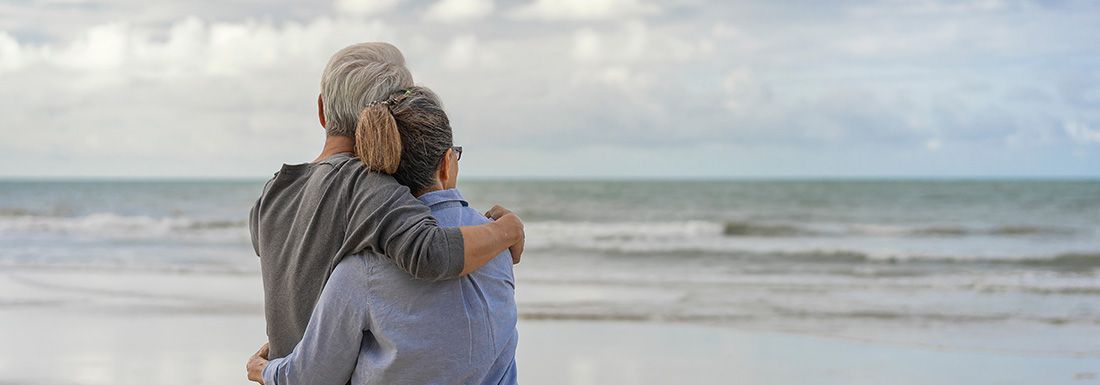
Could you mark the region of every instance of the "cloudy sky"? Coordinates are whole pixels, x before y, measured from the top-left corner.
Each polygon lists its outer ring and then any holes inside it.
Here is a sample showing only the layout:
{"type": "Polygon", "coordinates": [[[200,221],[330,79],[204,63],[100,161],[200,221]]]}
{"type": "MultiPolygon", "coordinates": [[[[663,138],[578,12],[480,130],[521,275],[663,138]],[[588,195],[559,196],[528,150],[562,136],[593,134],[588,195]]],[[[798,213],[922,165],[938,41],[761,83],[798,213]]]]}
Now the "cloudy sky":
{"type": "Polygon", "coordinates": [[[772,1],[746,2],[694,0],[337,0],[333,2],[268,1],[22,0],[0,2],[0,177],[266,177],[282,163],[306,162],[316,155],[324,138],[314,112],[320,71],[331,53],[349,43],[386,40],[403,49],[417,82],[435,89],[444,98],[459,144],[464,145],[463,174],[484,177],[776,177],[799,176],[1100,176],[1100,4],[1090,1],[772,1]]]}

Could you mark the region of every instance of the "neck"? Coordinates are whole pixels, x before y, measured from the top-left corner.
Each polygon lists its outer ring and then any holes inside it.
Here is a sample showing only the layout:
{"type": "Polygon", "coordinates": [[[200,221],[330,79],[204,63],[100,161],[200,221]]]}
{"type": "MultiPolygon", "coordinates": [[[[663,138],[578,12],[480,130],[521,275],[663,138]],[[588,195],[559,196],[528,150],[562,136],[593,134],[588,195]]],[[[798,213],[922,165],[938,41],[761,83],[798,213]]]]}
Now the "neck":
{"type": "Polygon", "coordinates": [[[442,183],[438,181],[436,183],[421,190],[415,193],[415,196],[418,197],[428,193],[445,189],[442,183]]]}
{"type": "Polygon", "coordinates": [[[327,135],[325,140],[324,147],[321,153],[313,162],[317,162],[336,154],[348,152],[354,152],[354,145],[355,143],[353,138],[344,136],[327,135]]]}
{"type": "Polygon", "coordinates": [[[416,193],[414,196],[418,198],[426,194],[436,191],[443,190],[442,188],[436,187],[429,187],[425,189],[416,193]]]}

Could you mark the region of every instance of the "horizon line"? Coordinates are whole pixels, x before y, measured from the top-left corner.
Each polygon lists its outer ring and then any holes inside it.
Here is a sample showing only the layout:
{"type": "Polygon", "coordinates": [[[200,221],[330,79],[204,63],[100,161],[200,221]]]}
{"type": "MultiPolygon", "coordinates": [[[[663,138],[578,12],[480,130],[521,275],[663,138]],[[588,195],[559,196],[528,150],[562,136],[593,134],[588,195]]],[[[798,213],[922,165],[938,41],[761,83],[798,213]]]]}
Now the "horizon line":
{"type": "MultiPolygon", "coordinates": [[[[1100,175],[755,175],[733,176],[525,176],[503,175],[499,176],[471,175],[460,179],[470,181],[586,181],[598,182],[693,181],[892,181],[1045,181],[1100,181],[1100,175]]],[[[239,176],[66,176],[0,176],[0,182],[157,182],[214,182],[259,181],[266,180],[270,177],[239,176]]]]}

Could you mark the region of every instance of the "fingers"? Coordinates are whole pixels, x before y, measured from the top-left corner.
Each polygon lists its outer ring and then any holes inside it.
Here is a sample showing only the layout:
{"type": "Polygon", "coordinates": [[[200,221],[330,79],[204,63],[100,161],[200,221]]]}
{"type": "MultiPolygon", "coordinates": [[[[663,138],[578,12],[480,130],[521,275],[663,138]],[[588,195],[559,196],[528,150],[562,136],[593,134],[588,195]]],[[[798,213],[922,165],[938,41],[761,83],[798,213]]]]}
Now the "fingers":
{"type": "Polygon", "coordinates": [[[494,205],[489,211],[485,213],[485,217],[495,220],[499,219],[503,216],[511,213],[511,211],[499,205],[494,205]]]}
{"type": "MultiPolygon", "coordinates": [[[[513,260],[513,264],[518,264],[520,261],[524,250],[525,240],[525,233],[523,227],[522,222],[517,216],[516,220],[519,224],[519,235],[518,240],[516,243],[509,247],[509,250],[513,260]]],[[[512,216],[515,216],[513,213],[512,216]]]]}
{"type": "Polygon", "coordinates": [[[264,384],[263,377],[263,371],[268,362],[269,348],[269,344],[265,343],[260,348],[252,357],[250,357],[246,364],[247,378],[251,381],[256,382],[260,384],[264,384]]]}
{"type": "Polygon", "coordinates": [[[524,248],[524,241],[522,238],[519,242],[510,247],[509,250],[513,260],[513,264],[517,264],[520,262],[524,248]]]}
{"type": "Polygon", "coordinates": [[[268,359],[269,351],[269,343],[264,343],[260,348],[254,355],[254,356],[265,359],[265,360],[268,359]]]}
{"type": "Polygon", "coordinates": [[[523,241],[521,241],[509,248],[510,253],[512,257],[513,264],[517,264],[520,263],[523,251],[524,245],[523,241]]]}
{"type": "Polygon", "coordinates": [[[485,213],[485,216],[496,221],[503,221],[512,223],[518,236],[513,239],[518,239],[515,244],[508,248],[512,256],[513,264],[518,264],[521,259],[524,247],[525,234],[524,233],[522,220],[516,215],[509,210],[499,205],[494,205],[489,211],[485,213]]]}

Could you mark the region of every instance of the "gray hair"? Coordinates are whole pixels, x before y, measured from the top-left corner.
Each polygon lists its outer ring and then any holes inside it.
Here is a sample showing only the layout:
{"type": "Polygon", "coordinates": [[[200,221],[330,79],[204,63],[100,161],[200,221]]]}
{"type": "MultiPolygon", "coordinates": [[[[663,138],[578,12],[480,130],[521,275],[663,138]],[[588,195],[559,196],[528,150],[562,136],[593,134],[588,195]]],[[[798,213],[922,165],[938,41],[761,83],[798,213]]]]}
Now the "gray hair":
{"type": "Polygon", "coordinates": [[[412,87],[393,94],[385,101],[365,109],[358,126],[356,138],[356,153],[369,169],[390,174],[400,183],[410,188],[411,192],[418,195],[437,181],[436,173],[443,157],[453,144],[452,132],[449,121],[439,97],[427,87],[412,87]]]}
{"type": "Polygon", "coordinates": [[[325,67],[321,81],[321,96],[328,135],[354,137],[359,116],[370,102],[383,99],[396,91],[413,86],[412,75],[405,66],[405,60],[401,52],[393,45],[382,42],[369,42],[351,45],[335,53],[325,67]]]}

